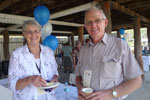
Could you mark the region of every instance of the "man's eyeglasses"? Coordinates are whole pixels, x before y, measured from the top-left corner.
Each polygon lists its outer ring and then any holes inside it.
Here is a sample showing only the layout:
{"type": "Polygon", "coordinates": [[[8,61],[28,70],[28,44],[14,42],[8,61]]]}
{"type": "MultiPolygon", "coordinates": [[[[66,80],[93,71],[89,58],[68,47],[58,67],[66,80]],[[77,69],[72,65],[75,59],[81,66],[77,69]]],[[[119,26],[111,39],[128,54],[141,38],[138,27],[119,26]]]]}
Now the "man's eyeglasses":
{"type": "Polygon", "coordinates": [[[35,34],[39,34],[41,32],[39,31],[25,31],[25,33],[29,34],[33,34],[34,33],[35,34]]]}
{"type": "Polygon", "coordinates": [[[95,24],[99,24],[102,23],[103,20],[106,20],[104,19],[98,19],[94,21],[87,21],[85,24],[88,26],[90,26],[95,23],[95,24]]]}

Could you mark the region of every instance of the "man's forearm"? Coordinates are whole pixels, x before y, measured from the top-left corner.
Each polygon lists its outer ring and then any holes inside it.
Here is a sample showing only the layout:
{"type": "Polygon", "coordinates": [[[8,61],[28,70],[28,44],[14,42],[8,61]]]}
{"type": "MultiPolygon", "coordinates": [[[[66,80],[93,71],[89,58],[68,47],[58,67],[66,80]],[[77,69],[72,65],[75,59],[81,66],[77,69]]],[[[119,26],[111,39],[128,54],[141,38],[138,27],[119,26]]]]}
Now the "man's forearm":
{"type": "Polygon", "coordinates": [[[140,75],[139,77],[132,79],[129,80],[124,82],[118,86],[112,89],[113,91],[117,91],[117,97],[120,97],[125,95],[128,94],[132,93],[132,92],[141,87],[142,83],[142,80],[140,75]]]}

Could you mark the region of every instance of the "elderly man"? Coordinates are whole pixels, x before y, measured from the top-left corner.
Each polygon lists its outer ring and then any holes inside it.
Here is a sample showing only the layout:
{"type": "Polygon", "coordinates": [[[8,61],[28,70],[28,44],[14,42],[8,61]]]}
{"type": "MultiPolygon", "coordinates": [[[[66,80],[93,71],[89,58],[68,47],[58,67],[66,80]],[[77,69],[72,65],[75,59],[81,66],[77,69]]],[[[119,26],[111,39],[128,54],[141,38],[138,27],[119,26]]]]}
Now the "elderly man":
{"type": "Polygon", "coordinates": [[[80,51],[79,56],[78,64],[76,70],[76,81],[79,97],[78,95],[79,100],[120,100],[124,99],[127,95],[131,93],[137,89],[141,87],[142,83],[141,74],[142,76],[143,72],[139,66],[136,60],[132,54],[129,47],[126,42],[121,39],[108,35],[105,31],[108,21],[105,15],[101,9],[96,8],[92,8],[85,12],[85,27],[91,37],[91,41],[83,46],[80,51]],[[82,88],[84,88],[85,87],[89,87],[93,89],[95,91],[92,93],[87,95],[82,92],[82,88]]]}

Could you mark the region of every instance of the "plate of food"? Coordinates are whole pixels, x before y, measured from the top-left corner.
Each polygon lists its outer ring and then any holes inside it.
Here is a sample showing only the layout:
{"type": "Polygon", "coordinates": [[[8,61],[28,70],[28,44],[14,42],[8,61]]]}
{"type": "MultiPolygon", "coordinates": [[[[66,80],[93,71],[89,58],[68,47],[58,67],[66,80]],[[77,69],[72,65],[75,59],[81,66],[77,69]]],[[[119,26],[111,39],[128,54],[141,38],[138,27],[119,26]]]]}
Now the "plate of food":
{"type": "Polygon", "coordinates": [[[41,89],[49,89],[54,88],[59,86],[61,84],[58,82],[49,82],[45,85],[48,85],[44,87],[38,87],[41,89]]]}

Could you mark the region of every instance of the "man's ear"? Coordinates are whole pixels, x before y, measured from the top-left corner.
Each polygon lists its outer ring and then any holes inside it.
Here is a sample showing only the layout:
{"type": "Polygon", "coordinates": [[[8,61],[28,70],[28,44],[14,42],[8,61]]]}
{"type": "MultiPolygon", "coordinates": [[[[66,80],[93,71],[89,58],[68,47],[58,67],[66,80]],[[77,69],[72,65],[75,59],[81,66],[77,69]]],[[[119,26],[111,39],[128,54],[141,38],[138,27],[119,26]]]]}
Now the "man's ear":
{"type": "Polygon", "coordinates": [[[107,27],[108,23],[108,19],[105,19],[105,29],[107,27]]]}

